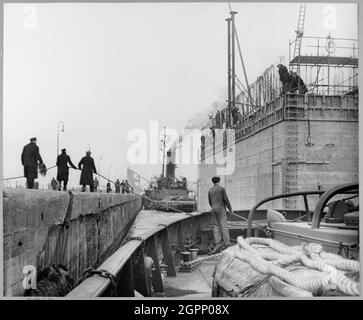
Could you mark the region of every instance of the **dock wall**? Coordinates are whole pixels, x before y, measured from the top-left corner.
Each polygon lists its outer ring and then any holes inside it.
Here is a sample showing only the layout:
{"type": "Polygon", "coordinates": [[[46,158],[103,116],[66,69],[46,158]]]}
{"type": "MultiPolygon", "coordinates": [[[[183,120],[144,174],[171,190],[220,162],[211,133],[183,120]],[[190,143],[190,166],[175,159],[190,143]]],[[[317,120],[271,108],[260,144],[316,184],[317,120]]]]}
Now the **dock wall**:
{"type": "MultiPolygon", "coordinates": [[[[235,143],[225,146],[219,141],[211,139],[207,137],[199,166],[198,209],[205,212],[210,209],[207,196],[209,189],[212,185],[211,178],[217,174],[221,177],[221,185],[225,187],[230,198],[233,209],[238,210],[250,209],[259,201],[267,197],[283,193],[305,190],[317,190],[319,186],[324,190],[341,183],[358,181],[358,99],[354,96],[339,96],[299,95],[292,97],[283,96],[255,112],[245,116],[239,120],[233,132],[235,143]],[[217,169],[222,167],[211,159],[220,157],[222,153],[230,152],[230,146],[234,146],[234,154],[235,168],[233,173],[225,175],[217,173],[217,169]]],[[[286,201],[279,200],[267,204],[265,208],[270,207],[292,209],[303,209],[303,199],[298,199],[286,201]]],[[[313,207],[317,201],[317,197],[308,203],[313,207]]]]}
{"type": "Polygon", "coordinates": [[[130,226],[141,209],[141,198],[135,195],[86,193],[17,189],[4,189],[3,197],[4,265],[4,296],[21,296],[24,292],[22,283],[24,276],[22,272],[25,265],[33,265],[39,270],[44,266],[61,263],[69,269],[71,277],[77,281],[82,277],[85,269],[89,267],[96,267],[105,259],[117,249],[126,235],[130,226]]]}

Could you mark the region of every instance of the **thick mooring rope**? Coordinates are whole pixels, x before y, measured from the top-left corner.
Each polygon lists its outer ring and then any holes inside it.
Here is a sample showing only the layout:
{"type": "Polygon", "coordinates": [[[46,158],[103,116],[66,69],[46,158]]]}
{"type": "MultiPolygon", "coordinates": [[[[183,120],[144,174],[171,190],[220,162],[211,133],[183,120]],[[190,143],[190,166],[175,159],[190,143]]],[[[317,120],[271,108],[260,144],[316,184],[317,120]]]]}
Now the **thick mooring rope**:
{"type": "Polygon", "coordinates": [[[245,240],[241,236],[237,238],[238,243],[234,248],[233,256],[251,265],[254,269],[263,274],[277,277],[291,285],[311,292],[316,290],[334,285],[340,290],[347,295],[356,296],[360,294],[360,284],[348,278],[341,270],[358,272],[360,269],[359,262],[351,260],[344,259],[336,255],[323,253],[321,248],[318,244],[305,245],[299,248],[286,246],[273,239],[259,238],[249,238],[245,240]],[[304,266],[327,273],[327,276],[320,279],[310,280],[301,279],[298,275],[280,267],[285,266],[298,262],[304,266]],[[269,253],[263,250],[257,250],[253,245],[259,246],[263,245],[277,252],[269,253]]]}
{"type": "Polygon", "coordinates": [[[211,260],[213,260],[219,258],[222,254],[224,252],[220,252],[220,253],[215,254],[203,257],[186,262],[181,262],[182,265],[186,266],[190,266],[211,260]]]}

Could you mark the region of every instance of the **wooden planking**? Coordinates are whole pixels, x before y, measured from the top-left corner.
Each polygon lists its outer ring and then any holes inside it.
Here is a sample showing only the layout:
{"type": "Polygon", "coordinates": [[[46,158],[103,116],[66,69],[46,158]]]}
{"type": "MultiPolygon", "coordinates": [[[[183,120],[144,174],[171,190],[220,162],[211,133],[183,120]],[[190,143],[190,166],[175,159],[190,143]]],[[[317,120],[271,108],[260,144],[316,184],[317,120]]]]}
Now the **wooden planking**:
{"type": "Polygon", "coordinates": [[[185,251],[184,238],[184,225],[182,222],[178,224],[177,229],[178,243],[180,251],[181,252],[185,251]]]}
{"type": "Polygon", "coordinates": [[[142,210],[137,216],[129,234],[130,237],[140,237],[144,239],[148,238],[152,235],[162,230],[166,227],[177,222],[184,220],[190,217],[197,216],[203,214],[198,212],[188,213],[178,213],[166,212],[147,210],[142,210]]]}
{"type": "Polygon", "coordinates": [[[125,264],[122,269],[117,278],[118,283],[117,294],[118,296],[125,297],[134,297],[135,295],[134,281],[134,277],[132,259],[129,259],[125,264]]]}
{"type": "Polygon", "coordinates": [[[162,249],[165,262],[168,266],[167,271],[167,275],[171,277],[176,277],[176,272],[174,260],[172,253],[172,251],[170,241],[168,230],[168,228],[165,228],[162,233],[162,249]]]}
{"type": "Polygon", "coordinates": [[[145,267],[144,257],[145,257],[144,253],[143,248],[139,248],[139,250],[135,253],[137,254],[133,257],[133,261],[134,269],[133,267],[134,281],[134,289],[145,297],[150,297],[151,295],[150,287],[148,281],[147,275],[147,271],[145,267]]]}
{"type": "Polygon", "coordinates": [[[148,256],[149,256],[153,259],[154,263],[154,267],[155,269],[152,273],[152,282],[154,289],[155,292],[164,292],[163,282],[162,281],[160,269],[159,259],[157,251],[157,245],[155,236],[153,236],[149,238],[147,245],[147,249],[146,251],[148,256]]]}

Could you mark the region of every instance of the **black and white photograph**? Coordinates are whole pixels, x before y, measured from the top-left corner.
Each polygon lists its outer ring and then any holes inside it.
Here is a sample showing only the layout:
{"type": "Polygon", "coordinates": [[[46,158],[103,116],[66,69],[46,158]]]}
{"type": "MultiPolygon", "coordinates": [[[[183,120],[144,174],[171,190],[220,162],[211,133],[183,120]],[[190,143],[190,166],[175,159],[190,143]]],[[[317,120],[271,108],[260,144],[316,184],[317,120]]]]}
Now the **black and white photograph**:
{"type": "Polygon", "coordinates": [[[87,300],[91,299],[178,300],[182,309],[141,305],[132,312],[141,316],[152,314],[163,317],[177,312],[189,315],[228,314],[228,304],[208,305],[208,301],[261,299],[355,299],[360,297],[359,194],[359,78],[358,3],[297,2],[72,2],[42,1],[37,3],[3,2],[2,97],[2,255],[2,291],[5,298],[87,300]],[[203,305],[182,305],[189,300],[206,300],[203,305]]]}

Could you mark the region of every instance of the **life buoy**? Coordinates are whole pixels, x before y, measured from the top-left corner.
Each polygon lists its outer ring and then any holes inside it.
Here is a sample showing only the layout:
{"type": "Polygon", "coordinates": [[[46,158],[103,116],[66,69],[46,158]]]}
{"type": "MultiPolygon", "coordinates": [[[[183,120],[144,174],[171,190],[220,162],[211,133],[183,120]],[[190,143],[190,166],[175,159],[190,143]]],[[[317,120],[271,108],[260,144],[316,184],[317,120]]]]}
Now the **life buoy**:
{"type": "Polygon", "coordinates": [[[328,53],[334,53],[336,49],[336,45],[334,41],[332,40],[328,40],[325,47],[328,53]]]}

